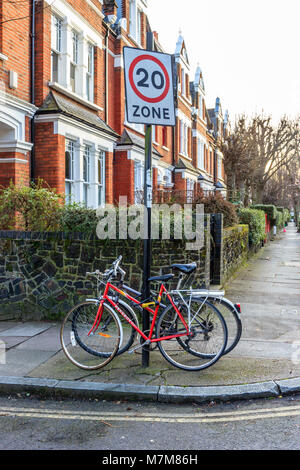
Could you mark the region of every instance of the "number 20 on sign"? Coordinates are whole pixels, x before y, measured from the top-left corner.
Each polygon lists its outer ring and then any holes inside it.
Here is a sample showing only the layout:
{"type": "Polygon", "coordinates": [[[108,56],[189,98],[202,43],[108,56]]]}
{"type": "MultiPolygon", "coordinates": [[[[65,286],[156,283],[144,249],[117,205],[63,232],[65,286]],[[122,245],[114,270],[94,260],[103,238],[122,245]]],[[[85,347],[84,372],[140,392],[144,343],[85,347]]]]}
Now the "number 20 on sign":
{"type": "Polygon", "coordinates": [[[128,47],[124,47],[124,61],[127,121],[131,123],[162,125],[163,126],[175,126],[175,121],[172,55],[133,48],[128,47]]]}

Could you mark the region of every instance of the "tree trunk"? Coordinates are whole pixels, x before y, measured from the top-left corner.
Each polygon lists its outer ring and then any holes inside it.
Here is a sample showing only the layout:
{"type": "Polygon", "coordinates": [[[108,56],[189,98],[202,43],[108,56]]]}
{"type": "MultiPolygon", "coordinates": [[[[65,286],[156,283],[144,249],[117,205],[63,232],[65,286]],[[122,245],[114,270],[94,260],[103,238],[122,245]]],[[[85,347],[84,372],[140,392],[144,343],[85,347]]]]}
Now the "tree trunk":
{"type": "Polygon", "coordinates": [[[262,204],[263,200],[264,190],[264,183],[260,181],[256,183],[255,200],[255,204],[262,204]]]}

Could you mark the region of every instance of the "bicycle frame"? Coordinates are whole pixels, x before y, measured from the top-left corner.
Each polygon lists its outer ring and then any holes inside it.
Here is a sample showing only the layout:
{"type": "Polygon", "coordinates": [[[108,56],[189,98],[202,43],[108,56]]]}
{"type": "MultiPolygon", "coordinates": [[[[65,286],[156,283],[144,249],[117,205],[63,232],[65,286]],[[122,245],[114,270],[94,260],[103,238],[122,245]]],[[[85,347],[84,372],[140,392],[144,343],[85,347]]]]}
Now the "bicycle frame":
{"type": "Polygon", "coordinates": [[[99,306],[94,323],[88,334],[88,336],[99,327],[101,320],[103,309],[103,305],[105,301],[108,301],[127,322],[149,343],[156,343],[160,341],[182,337],[190,334],[188,325],[174,303],[172,298],[162,283],[161,285],[157,301],[158,302],[153,302],[141,304],[138,300],[134,298],[109,282],[107,282],[103,295],[101,298],[99,306]],[[172,305],[179,317],[185,329],[185,332],[173,335],[166,336],[159,338],[152,338],[155,324],[163,294],[165,294],[170,301],[172,305]],[[134,322],[130,320],[126,314],[121,309],[108,295],[110,288],[125,297],[132,302],[140,306],[153,315],[153,317],[150,328],[149,336],[145,335],[134,322]],[[152,310],[148,305],[156,304],[155,310],[152,310]]]}

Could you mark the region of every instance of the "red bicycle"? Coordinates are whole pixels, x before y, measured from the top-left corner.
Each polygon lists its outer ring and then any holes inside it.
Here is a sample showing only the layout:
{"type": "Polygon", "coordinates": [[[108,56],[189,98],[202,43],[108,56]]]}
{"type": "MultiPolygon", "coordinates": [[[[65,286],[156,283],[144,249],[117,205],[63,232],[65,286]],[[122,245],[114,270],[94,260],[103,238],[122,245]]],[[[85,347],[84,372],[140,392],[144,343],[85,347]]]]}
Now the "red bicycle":
{"type": "Polygon", "coordinates": [[[106,280],[104,294],[97,299],[88,299],[71,309],[64,319],[61,329],[61,343],[64,351],[70,361],[77,366],[86,370],[95,370],[106,366],[115,356],[127,351],[131,353],[142,347],[149,347],[158,346],[160,352],[167,361],[178,368],[191,371],[198,371],[209,367],[216,363],[223,354],[227,343],[227,329],[225,321],[219,311],[210,303],[203,299],[193,298],[192,291],[190,296],[184,300],[176,298],[176,294],[166,288],[164,283],[173,278],[174,274],[152,277],[148,281],[161,283],[156,300],[149,299],[142,301],[124,291],[124,287],[134,294],[140,294],[127,286],[124,286],[123,280],[125,273],[119,266],[122,256],[113,263],[111,268],[103,274],[98,271],[91,274],[106,280]],[[139,328],[137,317],[128,304],[120,301],[119,296],[124,296],[126,300],[147,311],[152,315],[150,331],[144,332],[139,328]],[[111,282],[111,277],[117,277],[117,273],[121,273],[121,281],[122,289],[111,282]],[[140,344],[129,350],[137,333],[141,336],[140,344]],[[159,313],[164,295],[170,304],[159,313]]]}

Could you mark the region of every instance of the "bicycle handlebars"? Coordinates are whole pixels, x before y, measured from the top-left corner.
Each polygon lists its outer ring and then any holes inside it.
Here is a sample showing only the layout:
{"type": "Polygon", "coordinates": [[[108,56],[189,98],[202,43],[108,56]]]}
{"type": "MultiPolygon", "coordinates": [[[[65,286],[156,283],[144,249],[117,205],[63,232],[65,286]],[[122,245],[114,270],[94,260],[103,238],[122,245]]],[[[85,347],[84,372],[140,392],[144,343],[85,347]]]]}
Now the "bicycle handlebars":
{"type": "Polygon", "coordinates": [[[122,258],[121,254],[112,264],[111,268],[106,270],[103,274],[101,271],[97,270],[94,272],[86,272],[87,277],[88,276],[93,276],[107,278],[107,279],[111,277],[112,275],[116,276],[118,271],[121,275],[121,279],[124,280],[126,273],[124,270],[119,267],[119,265],[122,259],[122,258]]]}

